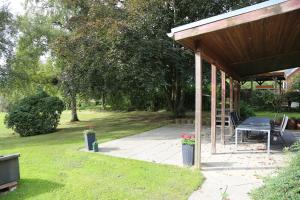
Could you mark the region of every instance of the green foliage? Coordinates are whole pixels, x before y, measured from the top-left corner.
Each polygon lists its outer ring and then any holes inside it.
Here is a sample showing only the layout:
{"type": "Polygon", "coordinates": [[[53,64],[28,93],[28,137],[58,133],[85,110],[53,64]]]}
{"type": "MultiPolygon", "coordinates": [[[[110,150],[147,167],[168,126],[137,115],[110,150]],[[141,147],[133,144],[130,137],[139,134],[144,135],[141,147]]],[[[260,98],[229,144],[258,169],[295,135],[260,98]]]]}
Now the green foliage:
{"type": "MultiPolygon", "coordinates": [[[[281,170],[277,176],[271,177],[266,179],[265,182],[264,186],[260,188],[253,191],[251,195],[254,200],[280,200],[284,199],[289,200],[296,200],[300,199],[300,152],[296,152],[298,153],[294,157],[293,155],[291,162],[288,167],[285,168],[281,170]]],[[[299,147],[295,148],[299,150],[299,147]]]]}
{"type": "Polygon", "coordinates": [[[295,142],[291,147],[290,146],[288,150],[292,152],[300,152],[300,141],[295,142]]]}
{"type": "Polygon", "coordinates": [[[96,99],[102,99],[114,108],[128,110],[134,109],[155,110],[166,107],[177,116],[183,115],[185,110],[184,100],[187,92],[194,84],[194,56],[190,51],[182,48],[166,35],[173,27],[225,12],[233,8],[245,6],[255,2],[251,1],[244,2],[236,1],[197,1],[157,0],[149,1],[145,0],[117,1],[57,1],[53,0],[49,1],[43,0],[47,5],[60,12],[54,12],[53,18],[63,10],[68,10],[71,14],[56,21],[60,28],[67,30],[65,35],[58,38],[52,45],[56,56],[63,61],[68,76],[64,76],[62,83],[67,83],[65,88],[74,95],[77,94],[96,99]]]}
{"type": "Polygon", "coordinates": [[[300,92],[294,91],[290,91],[286,92],[284,96],[287,101],[292,102],[300,102],[300,92]]]}
{"type": "Polygon", "coordinates": [[[22,136],[30,136],[34,135],[50,133],[55,131],[58,125],[61,113],[64,109],[64,103],[58,98],[49,96],[45,91],[39,91],[38,93],[32,96],[27,97],[23,99],[18,103],[10,108],[8,113],[5,118],[5,123],[9,129],[11,128],[22,136]]]}
{"type": "Polygon", "coordinates": [[[59,94],[58,89],[54,84],[53,81],[60,72],[60,69],[55,58],[51,57],[51,51],[49,48],[49,44],[60,34],[59,30],[53,28],[51,20],[47,17],[40,14],[34,16],[27,14],[23,16],[19,16],[17,20],[19,35],[14,57],[11,60],[11,65],[9,77],[2,89],[2,94],[8,101],[12,103],[21,99],[29,95],[33,95],[38,88],[42,88],[49,93],[53,95],[59,94]]]}
{"type": "Polygon", "coordinates": [[[245,102],[244,101],[240,101],[240,114],[243,119],[244,119],[251,116],[255,116],[255,113],[253,108],[245,102]]]}
{"type": "MultiPolygon", "coordinates": [[[[300,90],[300,75],[299,74],[297,75],[293,78],[292,83],[291,89],[298,91],[300,90]]],[[[299,99],[298,100],[299,102],[299,99]]]]}
{"type": "MultiPolygon", "coordinates": [[[[101,1],[85,0],[72,1],[68,0],[27,0],[27,14],[19,19],[19,27],[21,32],[14,64],[15,78],[10,81],[9,88],[13,88],[13,94],[25,96],[34,92],[37,87],[42,87],[51,93],[59,88],[59,92],[64,95],[74,113],[76,113],[76,106],[78,98],[91,99],[103,102],[103,107],[107,104],[113,109],[124,110],[149,110],[168,109],[176,116],[182,116],[187,109],[193,109],[194,101],[194,54],[181,46],[168,37],[166,33],[170,32],[171,28],[255,3],[260,1],[250,0],[246,1],[234,0],[207,1],[201,0],[194,1],[188,0],[133,0],[123,1],[105,0],[101,1]],[[47,70],[42,70],[44,66],[40,59],[45,55],[49,57],[49,65],[45,66],[47,70]],[[52,79],[57,79],[57,87],[51,86],[52,79]]],[[[205,89],[209,87],[209,71],[204,66],[204,77],[203,81],[205,89]]]]}
{"type": "Polygon", "coordinates": [[[3,2],[0,2],[0,91],[2,91],[2,89],[6,84],[9,79],[9,76],[11,68],[11,60],[13,56],[13,48],[15,45],[15,37],[16,33],[15,20],[5,4],[3,6],[3,2]]]}
{"type": "Polygon", "coordinates": [[[248,99],[246,95],[242,100],[245,101],[249,105],[256,110],[265,110],[280,111],[281,103],[282,103],[282,99],[281,95],[280,95],[268,90],[253,90],[249,98],[248,99]]]}
{"type": "Polygon", "coordinates": [[[185,133],[181,136],[182,140],[182,144],[185,145],[195,145],[195,135],[187,134],[185,133]]]}

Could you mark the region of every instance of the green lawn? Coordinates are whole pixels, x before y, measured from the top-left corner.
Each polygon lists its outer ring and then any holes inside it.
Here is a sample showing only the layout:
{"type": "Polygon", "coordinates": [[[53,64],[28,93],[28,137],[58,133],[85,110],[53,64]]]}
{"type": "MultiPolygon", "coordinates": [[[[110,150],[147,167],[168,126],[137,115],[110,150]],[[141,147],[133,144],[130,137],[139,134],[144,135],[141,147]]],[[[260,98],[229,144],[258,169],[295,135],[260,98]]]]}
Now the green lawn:
{"type": "MultiPolygon", "coordinates": [[[[261,117],[268,117],[272,119],[273,119],[276,114],[275,112],[265,111],[257,111],[259,112],[255,112],[256,116],[261,117]]],[[[290,118],[295,118],[300,119],[300,112],[284,112],[280,113],[276,116],[280,118],[280,116],[281,118],[283,114],[285,114],[290,118]]]]}
{"type": "Polygon", "coordinates": [[[93,199],[103,199],[107,200],[111,199],[115,200],[120,199],[136,199],[140,200],[151,199],[171,199],[169,200],[187,199],[190,194],[201,185],[203,178],[199,171],[188,169],[139,161],[116,158],[98,154],[87,153],[78,151],[84,146],[83,141],[83,131],[87,126],[92,125],[96,127],[97,137],[101,143],[110,140],[130,135],[135,134],[161,126],[169,122],[167,114],[163,113],[134,112],[128,113],[80,111],[79,116],[82,121],[78,123],[69,123],[70,113],[68,112],[63,113],[59,131],[55,133],[25,138],[21,138],[16,135],[12,135],[12,131],[5,128],[2,122],[4,117],[3,113],[0,114],[0,154],[17,153],[21,153],[20,161],[21,179],[18,189],[4,196],[0,196],[2,200],[33,199],[51,200],[58,199],[93,199]]]}

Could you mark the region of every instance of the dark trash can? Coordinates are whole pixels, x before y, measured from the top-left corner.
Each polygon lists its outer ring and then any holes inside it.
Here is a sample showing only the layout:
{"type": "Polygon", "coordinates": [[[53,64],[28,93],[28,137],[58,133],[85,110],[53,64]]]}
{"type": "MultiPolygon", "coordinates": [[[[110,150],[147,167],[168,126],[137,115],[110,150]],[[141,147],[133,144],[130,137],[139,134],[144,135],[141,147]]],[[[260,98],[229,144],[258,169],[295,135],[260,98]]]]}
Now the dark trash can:
{"type": "Polygon", "coordinates": [[[20,180],[19,163],[19,159],[20,154],[11,154],[13,155],[8,155],[0,156],[0,187],[6,184],[14,182],[18,182],[20,180]]]}
{"type": "Polygon", "coordinates": [[[194,145],[188,145],[184,144],[183,143],[182,148],[183,164],[187,166],[193,166],[194,164],[194,145]]]}
{"type": "Polygon", "coordinates": [[[85,131],[84,135],[85,139],[85,143],[86,149],[90,151],[93,150],[93,144],[96,140],[95,132],[91,131],[85,131]]]}

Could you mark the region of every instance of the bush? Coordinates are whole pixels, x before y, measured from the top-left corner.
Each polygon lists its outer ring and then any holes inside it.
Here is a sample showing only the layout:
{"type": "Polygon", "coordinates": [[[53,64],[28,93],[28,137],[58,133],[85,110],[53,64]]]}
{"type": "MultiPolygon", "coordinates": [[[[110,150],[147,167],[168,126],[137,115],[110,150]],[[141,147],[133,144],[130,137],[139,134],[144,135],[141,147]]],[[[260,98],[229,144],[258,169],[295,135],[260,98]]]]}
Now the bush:
{"type": "Polygon", "coordinates": [[[272,110],[276,109],[274,104],[276,103],[277,105],[277,100],[276,95],[278,94],[275,94],[272,92],[268,90],[254,90],[251,94],[250,99],[242,99],[251,105],[254,109],[259,110],[272,110]]]}
{"type": "Polygon", "coordinates": [[[255,116],[255,113],[253,108],[249,106],[246,102],[242,101],[240,101],[240,115],[243,119],[253,116],[255,116]]]}
{"type": "MultiPolygon", "coordinates": [[[[251,193],[252,199],[257,200],[280,200],[285,199],[296,200],[300,199],[300,153],[298,152],[293,158],[289,166],[281,170],[277,176],[271,177],[265,180],[265,185],[260,188],[256,189],[251,193]]],[[[297,150],[299,150],[299,144],[294,147],[297,150]]]]}
{"type": "Polygon", "coordinates": [[[20,136],[30,136],[34,135],[50,133],[55,131],[57,127],[59,122],[60,116],[65,107],[63,102],[58,98],[49,96],[45,91],[40,91],[35,95],[27,97],[23,99],[18,103],[14,105],[9,109],[8,113],[5,117],[5,123],[9,129],[10,127],[16,132],[20,134],[20,136]]]}
{"type": "Polygon", "coordinates": [[[300,92],[294,91],[290,91],[286,93],[285,94],[284,96],[285,98],[288,102],[300,102],[300,92]]]}

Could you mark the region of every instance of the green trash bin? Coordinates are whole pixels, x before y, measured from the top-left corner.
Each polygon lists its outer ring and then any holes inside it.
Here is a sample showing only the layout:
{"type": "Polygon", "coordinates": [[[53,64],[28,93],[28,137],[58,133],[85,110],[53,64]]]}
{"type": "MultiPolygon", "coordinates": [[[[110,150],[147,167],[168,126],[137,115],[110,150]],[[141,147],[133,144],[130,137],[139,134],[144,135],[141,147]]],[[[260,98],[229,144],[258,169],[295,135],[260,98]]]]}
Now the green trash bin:
{"type": "Polygon", "coordinates": [[[98,152],[99,151],[98,147],[98,143],[95,141],[93,144],[93,150],[94,152],[98,152]]]}

